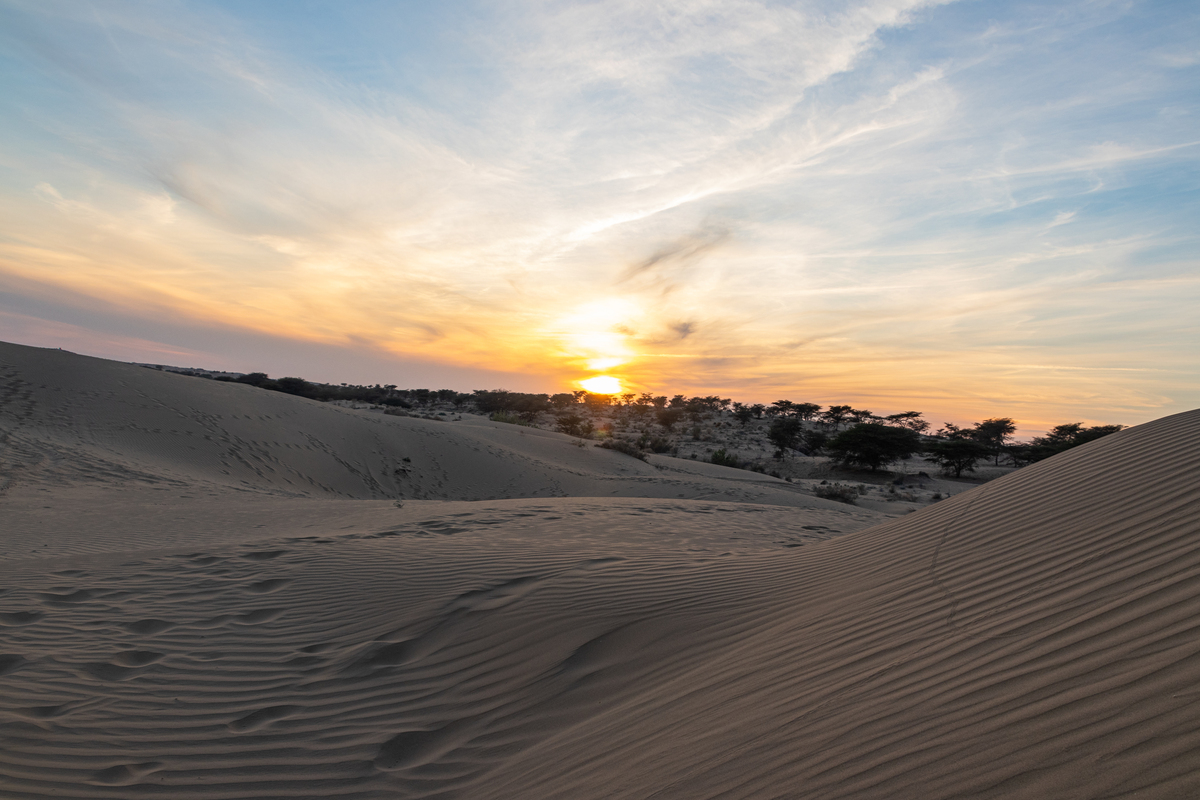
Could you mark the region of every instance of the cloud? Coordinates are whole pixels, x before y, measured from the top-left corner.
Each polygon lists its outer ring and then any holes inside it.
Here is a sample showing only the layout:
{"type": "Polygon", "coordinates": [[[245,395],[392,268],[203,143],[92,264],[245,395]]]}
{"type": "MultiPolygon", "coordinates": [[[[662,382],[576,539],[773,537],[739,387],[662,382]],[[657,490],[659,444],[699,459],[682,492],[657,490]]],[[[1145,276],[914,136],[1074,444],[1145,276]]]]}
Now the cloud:
{"type": "MultiPolygon", "coordinates": [[[[534,3],[436,11],[420,22],[375,11],[341,17],[332,6],[286,21],[204,4],[7,3],[0,28],[16,69],[4,85],[3,165],[12,179],[0,191],[0,211],[10,223],[0,246],[0,273],[54,291],[71,290],[133,313],[279,335],[316,347],[359,347],[478,369],[497,367],[570,377],[580,361],[560,320],[587,303],[614,301],[624,309],[611,325],[589,322],[603,347],[621,349],[630,375],[648,386],[743,386],[881,397],[903,383],[983,398],[990,371],[962,364],[1012,364],[1005,397],[1044,391],[1025,365],[1073,363],[1103,371],[1106,359],[1162,365],[1196,362],[1170,334],[1184,328],[1197,288],[1180,277],[1195,269],[1195,95],[1175,55],[1189,53],[1189,26],[1132,6],[1084,3],[1041,9],[876,0],[845,3],[694,2],[534,3]],[[1162,41],[1160,49],[1133,60],[1147,35],[1162,41]]],[[[1155,377],[1143,394],[1106,383],[1102,393],[1183,404],[1195,389],[1155,377]]],[[[1068,402],[1073,390],[1065,377],[1053,402],[1068,402]]]]}
{"type": "Polygon", "coordinates": [[[617,279],[617,285],[639,278],[643,278],[668,266],[680,271],[704,258],[728,240],[731,234],[727,227],[717,224],[706,224],[700,228],[660,248],[647,258],[628,267],[617,279]]]}

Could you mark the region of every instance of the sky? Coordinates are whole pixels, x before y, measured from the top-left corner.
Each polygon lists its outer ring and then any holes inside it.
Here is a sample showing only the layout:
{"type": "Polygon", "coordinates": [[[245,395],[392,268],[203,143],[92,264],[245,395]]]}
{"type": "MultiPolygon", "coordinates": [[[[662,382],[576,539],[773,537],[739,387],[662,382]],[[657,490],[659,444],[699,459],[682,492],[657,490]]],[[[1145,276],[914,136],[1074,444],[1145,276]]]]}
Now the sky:
{"type": "Polygon", "coordinates": [[[1027,434],[1067,421],[1134,424],[1200,405],[1200,6],[1192,2],[925,2],[917,0],[505,2],[0,0],[0,339],[124,360],[413,387],[561,392],[599,374],[618,378],[627,391],[849,404],[884,414],[918,409],[936,424],[1010,415],[1027,434]]]}

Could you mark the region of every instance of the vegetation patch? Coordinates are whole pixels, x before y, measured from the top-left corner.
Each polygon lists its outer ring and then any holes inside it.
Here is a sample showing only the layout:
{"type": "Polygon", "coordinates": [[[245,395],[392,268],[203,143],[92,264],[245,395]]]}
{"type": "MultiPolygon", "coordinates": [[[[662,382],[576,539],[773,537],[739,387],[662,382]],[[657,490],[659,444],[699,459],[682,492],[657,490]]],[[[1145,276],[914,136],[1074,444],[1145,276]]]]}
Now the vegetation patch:
{"type": "Polygon", "coordinates": [[[595,446],[605,449],[613,450],[633,457],[643,461],[647,461],[647,454],[633,442],[627,440],[614,438],[607,438],[595,446]]]}
{"type": "Polygon", "coordinates": [[[838,483],[829,483],[822,480],[822,483],[814,487],[814,494],[818,497],[854,505],[860,494],[860,489],[856,486],[838,483]]]}

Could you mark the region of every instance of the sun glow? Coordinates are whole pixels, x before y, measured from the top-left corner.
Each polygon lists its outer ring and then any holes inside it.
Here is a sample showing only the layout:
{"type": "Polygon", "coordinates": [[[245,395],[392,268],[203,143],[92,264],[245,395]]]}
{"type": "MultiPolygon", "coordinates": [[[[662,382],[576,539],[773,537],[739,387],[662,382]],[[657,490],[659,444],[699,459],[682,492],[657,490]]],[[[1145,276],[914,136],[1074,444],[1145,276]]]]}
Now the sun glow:
{"type": "MultiPolygon", "coordinates": [[[[603,372],[625,364],[637,356],[633,343],[635,322],[639,317],[639,309],[636,303],[618,297],[592,301],[577,307],[557,319],[547,331],[559,342],[562,357],[574,368],[583,368],[592,372],[603,372]]],[[[619,391],[616,387],[603,393],[619,391]]]]}
{"type": "Polygon", "coordinates": [[[621,390],[621,383],[619,379],[611,376],[603,375],[584,380],[579,383],[589,392],[596,394],[618,394],[621,390]]]}

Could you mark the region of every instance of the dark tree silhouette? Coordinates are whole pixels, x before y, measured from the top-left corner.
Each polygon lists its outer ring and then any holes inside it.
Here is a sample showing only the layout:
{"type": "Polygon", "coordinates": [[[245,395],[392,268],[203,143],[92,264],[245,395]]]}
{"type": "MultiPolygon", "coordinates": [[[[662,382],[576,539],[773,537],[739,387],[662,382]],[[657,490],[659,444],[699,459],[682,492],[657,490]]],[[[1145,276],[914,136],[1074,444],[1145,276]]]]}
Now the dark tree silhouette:
{"type": "Polygon", "coordinates": [[[802,423],[798,418],[790,416],[777,416],[772,420],[767,433],[769,439],[776,448],[776,458],[782,457],[787,450],[796,449],[803,429],[802,423]]]}
{"type": "Polygon", "coordinates": [[[913,411],[904,412],[887,416],[885,420],[889,422],[909,429],[919,433],[924,433],[930,427],[929,423],[921,418],[921,412],[913,411]]]}
{"type": "Polygon", "coordinates": [[[1081,423],[1067,423],[1055,427],[1043,437],[1036,437],[1026,446],[1019,446],[1012,448],[1013,458],[1019,462],[1029,463],[1047,458],[1067,450],[1123,430],[1124,426],[1118,425],[1105,425],[1086,427],[1081,423]]]}
{"type": "Polygon", "coordinates": [[[832,426],[836,431],[847,418],[853,410],[851,406],[847,405],[830,406],[821,416],[823,421],[827,424],[832,426]]]}
{"type": "Polygon", "coordinates": [[[919,435],[911,430],[874,423],[859,423],[833,437],[826,445],[826,449],[844,466],[861,466],[876,471],[886,464],[909,457],[923,449],[919,435]]]}
{"type": "Polygon", "coordinates": [[[1016,431],[1016,422],[1010,418],[992,418],[976,423],[973,427],[972,438],[986,446],[994,456],[996,465],[999,465],[999,460],[1007,442],[1016,431]]]}
{"type": "Polygon", "coordinates": [[[989,448],[983,443],[970,439],[949,439],[931,443],[927,447],[927,457],[932,461],[940,466],[945,474],[959,478],[963,471],[973,471],[977,462],[989,455],[989,448]]]}
{"type": "Polygon", "coordinates": [[[661,408],[656,413],[656,419],[666,430],[671,430],[676,423],[683,417],[684,411],[680,408],[661,408]]]}

